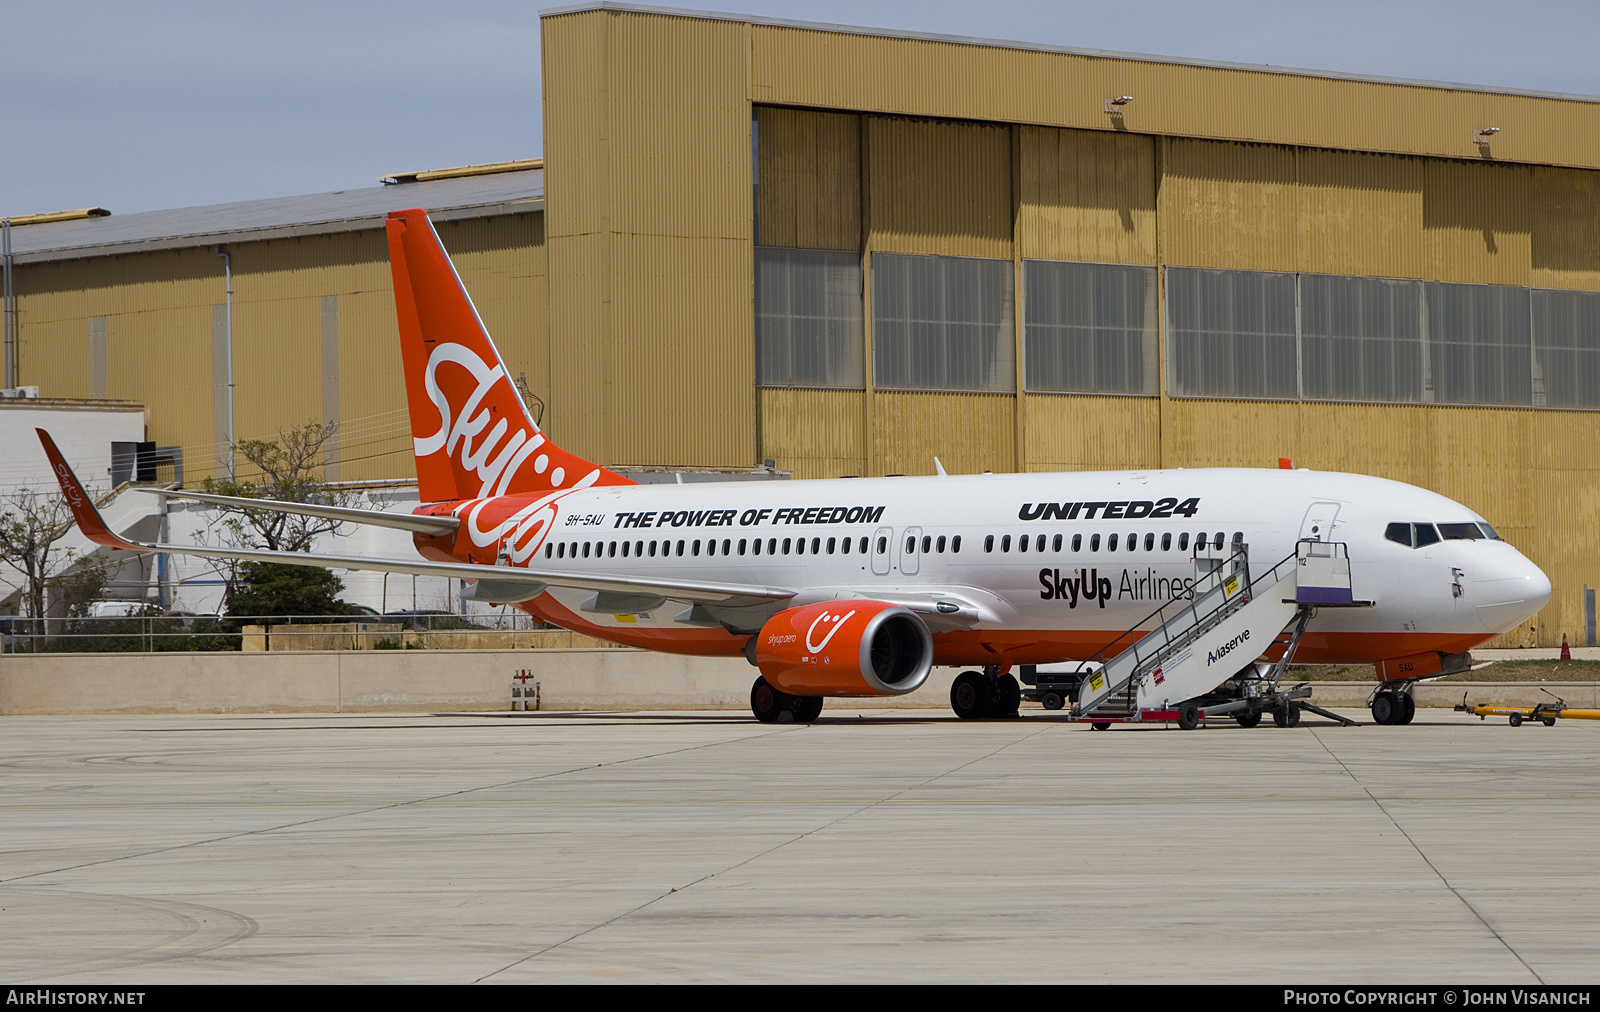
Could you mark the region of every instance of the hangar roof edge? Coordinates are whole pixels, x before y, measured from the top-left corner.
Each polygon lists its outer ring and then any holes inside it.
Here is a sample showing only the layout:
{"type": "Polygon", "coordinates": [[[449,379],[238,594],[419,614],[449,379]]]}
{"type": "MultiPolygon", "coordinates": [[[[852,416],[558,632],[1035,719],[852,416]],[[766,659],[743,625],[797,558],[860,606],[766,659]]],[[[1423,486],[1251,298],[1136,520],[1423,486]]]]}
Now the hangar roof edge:
{"type": "Polygon", "coordinates": [[[93,257],[380,228],[388,211],[424,206],[436,222],[543,210],[543,170],[539,169],[379,186],[317,194],[272,198],[18,226],[11,229],[13,254],[17,264],[93,257]]]}
{"type": "Polygon", "coordinates": [[[1240,63],[1071,47],[1019,41],[896,30],[627,3],[604,1],[539,10],[541,18],[603,10],[734,22],[846,34],[1081,56],[1087,57],[1336,80],[1599,104],[1600,96],[1551,92],[1464,83],[1400,78],[1271,65],[1240,63]]]}

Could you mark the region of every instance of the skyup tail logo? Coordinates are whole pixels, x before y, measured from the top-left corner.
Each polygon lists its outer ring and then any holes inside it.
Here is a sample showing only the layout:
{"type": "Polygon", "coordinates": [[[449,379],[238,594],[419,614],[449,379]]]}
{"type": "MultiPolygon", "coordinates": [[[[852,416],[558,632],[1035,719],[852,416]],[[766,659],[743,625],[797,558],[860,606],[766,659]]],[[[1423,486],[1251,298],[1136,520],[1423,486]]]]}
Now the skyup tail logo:
{"type": "Polygon", "coordinates": [[[1220,660],[1247,641],[1250,637],[1250,630],[1245,630],[1237,636],[1223,644],[1214,652],[1208,652],[1208,667],[1220,660]]]}
{"type": "Polygon", "coordinates": [[[1040,597],[1044,600],[1067,600],[1070,608],[1075,609],[1080,600],[1097,601],[1102,609],[1106,607],[1106,602],[1113,590],[1111,579],[1099,577],[1097,569],[1076,570],[1072,577],[1062,578],[1060,569],[1047,569],[1039,570],[1039,580],[1042,587],[1040,597]]]}
{"type": "Polygon", "coordinates": [[[477,497],[501,496],[522,466],[533,456],[533,468],[554,490],[564,487],[569,477],[560,465],[550,470],[551,458],[547,452],[536,455],[547,439],[518,410],[514,418],[503,414],[495,421],[495,413],[486,403],[505,405],[521,403],[500,362],[490,366],[476,352],[461,344],[443,341],[430,353],[424,380],[425,392],[440,416],[439,429],[431,436],[414,439],[415,453],[420,459],[440,451],[459,460],[460,466],[483,482],[477,497]],[[441,385],[441,369],[447,364],[454,366],[441,385]]]}

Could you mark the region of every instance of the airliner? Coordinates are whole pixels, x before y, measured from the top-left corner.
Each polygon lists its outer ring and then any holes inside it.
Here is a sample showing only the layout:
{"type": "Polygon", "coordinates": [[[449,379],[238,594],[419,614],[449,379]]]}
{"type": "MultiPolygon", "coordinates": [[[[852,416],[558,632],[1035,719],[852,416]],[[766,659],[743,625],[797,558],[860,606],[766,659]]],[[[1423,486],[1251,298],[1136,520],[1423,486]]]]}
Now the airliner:
{"type": "Polygon", "coordinates": [[[1214,704],[1274,663],[1375,665],[1380,675],[1372,711],[1380,723],[1405,723],[1414,711],[1406,688],[1418,676],[1459,668],[1469,651],[1533,616],[1551,596],[1546,575],[1469,508],[1427,490],[1380,478],[1302,469],[1157,469],[1109,472],[916,476],[747,483],[641,484],[555,446],[531,418],[424,210],[391,212],[386,225],[422,507],[406,514],[171,491],[167,495],[411,531],[419,560],[156,544],[129,540],[109,530],[46,432],[39,433],[78,524],[91,541],[114,548],[469,580],[465,598],[515,606],[545,622],[620,644],[683,654],[746,658],[758,670],[750,708],[761,721],[815,721],[826,697],[882,697],[915,692],[935,666],[970,667],[955,679],[951,705],[962,718],[1015,715],[1020,692],[1016,676],[1064,662],[1107,658],[1138,639],[1155,610],[1203,593],[1207,560],[1248,551],[1247,577],[1316,543],[1343,546],[1354,607],[1303,607],[1297,636],[1270,634],[1239,651],[1241,636],[1208,656],[1203,697],[1214,704]]]}

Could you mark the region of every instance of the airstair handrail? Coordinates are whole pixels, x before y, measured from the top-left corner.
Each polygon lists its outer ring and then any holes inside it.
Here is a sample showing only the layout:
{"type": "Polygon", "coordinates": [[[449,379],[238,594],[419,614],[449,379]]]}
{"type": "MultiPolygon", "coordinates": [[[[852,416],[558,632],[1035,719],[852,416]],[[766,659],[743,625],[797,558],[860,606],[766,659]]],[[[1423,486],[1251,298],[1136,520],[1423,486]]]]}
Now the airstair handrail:
{"type": "MultiPolygon", "coordinates": [[[[1242,599],[1247,601],[1253,598],[1254,584],[1258,580],[1275,587],[1288,573],[1279,574],[1281,568],[1295,565],[1299,554],[1298,543],[1295,551],[1278,562],[1259,577],[1252,579],[1249,573],[1247,545],[1235,545],[1220,567],[1205,578],[1216,580],[1214,585],[1188,599],[1171,599],[1104,646],[1091,657],[1081,662],[1078,671],[1083,672],[1085,665],[1098,661],[1103,666],[1107,663],[1106,652],[1125,640],[1129,640],[1128,646],[1117,653],[1119,657],[1128,650],[1133,651],[1135,669],[1147,656],[1140,647],[1150,639],[1148,634],[1164,628],[1175,618],[1186,610],[1192,611],[1194,620],[1187,626],[1187,630],[1195,629],[1231,602],[1240,599],[1241,595],[1230,597],[1225,593],[1222,601],[1202,615],[1197,608],[1216,591],[1223,588],[1229,566],[1244,556],[1242,599]],[[1145,635],[1129,639],[1153,620],[1159,620],[1145,635]],[[1182,606],[1167,616],[1167,609],[1181,602],[1182,606]]],[[[1169,637],[1156,647],[1158,651],[1172,642],[1169,637]]]]}

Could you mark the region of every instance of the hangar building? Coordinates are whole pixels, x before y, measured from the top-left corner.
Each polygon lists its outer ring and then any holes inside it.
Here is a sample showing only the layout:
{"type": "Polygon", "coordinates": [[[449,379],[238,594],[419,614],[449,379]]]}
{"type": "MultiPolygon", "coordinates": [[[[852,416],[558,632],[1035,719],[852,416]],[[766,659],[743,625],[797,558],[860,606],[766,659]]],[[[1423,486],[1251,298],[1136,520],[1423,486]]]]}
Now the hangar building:
{"type": "Polygon", "coordinates": [[[932,472],[936,453],[950,471],[1296,465],[1377,474],[1433,489],[1474,507],[1551,574],[1556,593],[1544,614],[1505,643],[1582,641],[1586,584],[1600,583],[1600,413],[1600,99],[912,34],[603,3],[543,13],[543,160],[398,177],[392,185],[338,194],[16,226],[16,379],[50,396],[132,398],[148,404],[149,440],[184,447],[188,477],[203,477],[225,454],[230,337],[236,438],[262,437],[312,418],[341,422],[329,476],[344,480],[407,476],[411,464],[380,217],[388,208],[428,206],[513,374],[524,374],[553,438],[584,456],[616,465],[748,468],[769,460],[798,477],[932,472]]]}

